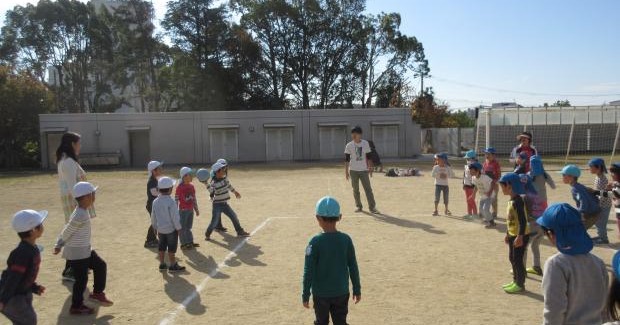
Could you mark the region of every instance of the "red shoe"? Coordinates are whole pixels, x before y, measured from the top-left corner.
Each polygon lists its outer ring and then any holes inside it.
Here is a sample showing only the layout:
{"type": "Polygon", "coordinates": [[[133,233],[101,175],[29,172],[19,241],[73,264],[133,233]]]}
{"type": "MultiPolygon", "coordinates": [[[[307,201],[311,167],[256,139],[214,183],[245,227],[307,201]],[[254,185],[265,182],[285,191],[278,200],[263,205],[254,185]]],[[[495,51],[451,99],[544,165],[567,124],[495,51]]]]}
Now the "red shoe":
{"type": "Polygon", "coordinates": [[[107,298],[104,292],[100,293],[94,293],[89,295],[90,300],[97,302],[101,305],[104,306],[112,306],[113,304],[113,302],[108,299],[107,298]]]}
{"type": "Polygon", "coordinates": [[[94,314],[94,309],[89,307],[85,305],[81,305],[80,307],[71,307],[70,310],[70,314],[73,315],[89,315],[94,314]]]}

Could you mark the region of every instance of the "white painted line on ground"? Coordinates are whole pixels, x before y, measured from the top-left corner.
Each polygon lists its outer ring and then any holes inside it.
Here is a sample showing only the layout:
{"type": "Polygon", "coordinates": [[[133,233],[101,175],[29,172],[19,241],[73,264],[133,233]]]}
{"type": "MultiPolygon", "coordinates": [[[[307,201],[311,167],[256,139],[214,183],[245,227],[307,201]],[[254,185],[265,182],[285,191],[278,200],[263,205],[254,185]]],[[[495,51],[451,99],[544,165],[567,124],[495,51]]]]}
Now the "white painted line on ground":
{"type": "MultiPolygon", "coordinates": [[[[219,263],[215,269],[208,274],[201,282],[175,309],[170,312],[160,321],[159,325],[169,325],[174,324],[176,318],[180,312],[184,311],[191,302],[198,297],[205,287],[209,280],[213,278],[220,273],[222,269],[228,267],[227,262],[234,258],[239,250],[248,242],[250,238],[246,238],[238,244],[233,249],[224,259],[223,261],[219,263]]],[[[256,227],[250,234],[253,236],[270,222],[274,218],[268,218],[256,227]]]]}

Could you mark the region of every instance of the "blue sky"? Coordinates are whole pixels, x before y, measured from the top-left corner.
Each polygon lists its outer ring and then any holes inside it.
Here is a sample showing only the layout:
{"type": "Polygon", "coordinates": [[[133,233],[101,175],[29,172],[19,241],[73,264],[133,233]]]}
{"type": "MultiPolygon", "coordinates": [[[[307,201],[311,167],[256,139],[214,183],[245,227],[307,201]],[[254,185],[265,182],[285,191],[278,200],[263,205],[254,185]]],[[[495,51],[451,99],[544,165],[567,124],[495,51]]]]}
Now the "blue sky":
{"type": "MultiPolygon", "coordinates": [[[[431,69],[431,78],[424,83],[434,88],[437,97],[448,102],[452,108],[462,108],[502,101],[515,101],[524,105],[539,105],[561,99],[569,99],[573,104],[586,105],[598,105],[608,101],[620,100],[620,2],[615,0],[520,0],[477,0],[473,1],[439,0],[412,1],[398,0],[367,0],[368,13],[399,12],[402,17],[401,29],[405,34],[417,37],[424,45],[431,69]]],[[[15,5],[32,2],[27,0],[1,0],[0,5],[0,15],[15,5]]],[[[166,0],[153,0],[158,18],[164,16],[166,0]]],[[[417,88],[420,80],[411,80],[417,88]]]]}

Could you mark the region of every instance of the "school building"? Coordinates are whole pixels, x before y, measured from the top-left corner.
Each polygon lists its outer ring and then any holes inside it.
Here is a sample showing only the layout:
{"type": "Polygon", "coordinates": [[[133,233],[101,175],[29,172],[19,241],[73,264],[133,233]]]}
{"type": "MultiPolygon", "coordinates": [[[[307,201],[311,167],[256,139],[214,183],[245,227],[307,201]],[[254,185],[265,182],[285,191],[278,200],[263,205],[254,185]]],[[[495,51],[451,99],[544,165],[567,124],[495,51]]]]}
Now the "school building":
{"type": "Polygon", "coordinates": [[[344,159],[344,147],[350,138],[350,129],[357,124],[364,129],[364,138],[374,141],[380,156],[387,158],[412,158],[421,153],[420,127],[412,121],[409,108],[382,109],[283,110],[279,111],[206,111],[196,112],[77,114],[43,114],[39,116],[43,168],[55,168],[55,152],[63,132],[72,131],[82,135],[81,163],[85,165],[110,165],[143,168],[150,159],[162,160],[168,164],[209,164],[220,158],[238,162],[308,161],[344,159]]]}

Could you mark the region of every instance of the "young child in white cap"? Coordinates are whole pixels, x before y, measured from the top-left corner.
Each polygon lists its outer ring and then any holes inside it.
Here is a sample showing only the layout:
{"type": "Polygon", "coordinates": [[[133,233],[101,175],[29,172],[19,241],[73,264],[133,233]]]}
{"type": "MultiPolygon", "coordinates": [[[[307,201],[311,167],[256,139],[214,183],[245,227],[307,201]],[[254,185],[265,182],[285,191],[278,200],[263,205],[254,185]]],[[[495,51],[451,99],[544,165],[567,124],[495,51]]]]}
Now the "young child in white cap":
{"type": "Polygon", "coordinates": [[[41,237],[44,231],[43,222],[47,218],[48,211],[21,210],[13,216],[12,226],[21,240],[18,246],[11,252],[7,261],[7,269],[3,271],[0,280],[0,312],[6,316],[13,324],[37,324],[37,316],[32,303],[34,294],[40,295],[44,293],[46,288],[36,282],[41,262],[40,251],[36,244],[37,239],[41,237]]]}
{"type": "Polygon", "coordinates": [[[175,254],[177,250],[178,240],[178,235],[182,228],[179,213],[176,202],[170,197],[175,181],[168,177],[161,177],[158,181],[158,186],[159,196],[154,200],[151,218],[152,226],[158,234],[159,238],[159,262],[160,260],[159,270],[164,272],[167,268],[171,272],[177,272],[185,270],[185,267],[180,267],[175,258],[175,254]],[[165,255],[167,251],[170,265],[169,268],[165,263],[165,255]]]}
{"type": "Polygon", "coordinates": [[[234,210],[230,206],[228,202],[230,199],[230,192],[233,192],[239,200],[241,197],[240,193],[233,188],[225,174],[225,165],[216,162],[212,167],[212,172],[215,172],[215,176],[211,180],[211,182],[208,187],[208,190],[212,198],[212,220],[205,233],[205,238],[208,242],[213,231],[220,222],[222,213],[228,216],[232,222],[237,233],[237,237],[248,237],[251,235],[243,229],[234,210]]]}
{"type": "Polygon", "coordinates": [[[200,214],[196,197],[195,188],[192,183],[194,171],[188,167],[182,167],[180,170],[180,182],[177,186],[175,193],[175,200],[178,204],[182,230],[181,228],[179,235],[182,250],[192,249],[200,245],[194,242],[192,231],[194,215],[199,216],[200,214]]]}
{"type": "Polygon", "coordinates": [[[54,254],[56,255],[63,251],[62,257],[67,260],[74,271],[75,279],[73,286],[72,302],[70,310],[70,314],[75,315],[88,315],[94,313],[94,309],[83,304],[83,294],[86,288],[88,280],[88,270],[92,268],[94,276],[94,285],[93,292],[89,297],[91,301],[97,302],[103,306],[110,306],[114,303],[108,299],[104,292],[106,286],[107,264],[91,247],[91,217],[88,210],[95,202],[95,193],[97,189],[91,183],[85,182],[79,182],[72,188],[72,193],[78,204],[72,215],[59,236],[54,249],[54,254]]]}
{"type": "Polygon", "coordinates": [[[302,304],[306,308],[310,308],[310,297],[312,293],[316,319],[314,324],[329,324],[330,312],[333,324],[347,324],[346,320],[348,312],[348,303],[350,295],[349,284],[349,278],[352,284],[353,301],[357,304],[361,299],[361,291],[360,278],[353,241],[348,235],[337,230],[336,225],[341,218],[340,205],[334,198],[327,196],[317,201],[315,217],[323,232],[313,237],[306,248],[303,278],[302,304]]]}
{"type": "MultiPolygon", "coordinates": [[[[162,173],[162,168],[163,162],[153,160],[149,162],[147,166],[148,172],[149,177],[147,183],[147,197],[146,208],[149,214],[149,219],[152,211],[152,206],[153,202],[159,194],[158,187],[158,179],[162,173]]],[[[153,248],[158,247],[158,241],[157,236],[152,226],[149,223],[146,239],[144,245],[145,248],[153,248]]]]}
{"type": "MultiPolygon", "coordinates": [[[[208,189],[209,184],[209,180],[213,177],[215,177],[215,174],[204,168],[199,168],[196,173],[196,177],[200,183],[201,183],[208,189]]],[[[223,227],[221,217],[219,223],[214,230],[220,232],[227,232],[227,228],[223,227]]],[[[225,160],[223,159],[219,159],[218,162],[222,163],[225,165],[227,164],[225,160]]],[[[224,169],[227,170],[227,167],[224,169]]]]}

